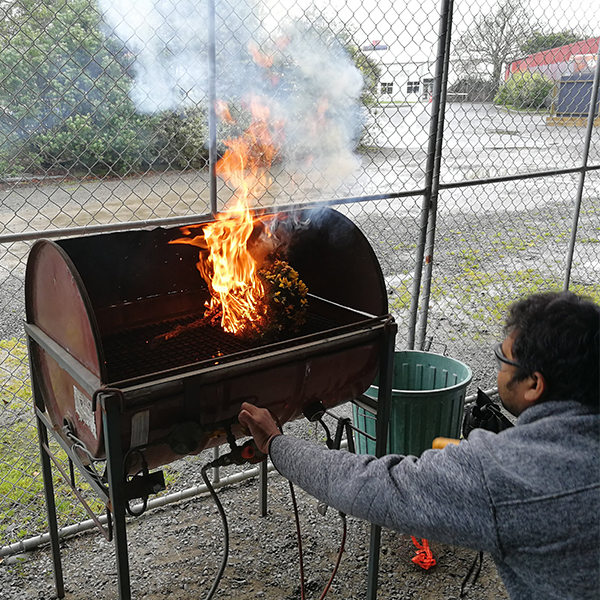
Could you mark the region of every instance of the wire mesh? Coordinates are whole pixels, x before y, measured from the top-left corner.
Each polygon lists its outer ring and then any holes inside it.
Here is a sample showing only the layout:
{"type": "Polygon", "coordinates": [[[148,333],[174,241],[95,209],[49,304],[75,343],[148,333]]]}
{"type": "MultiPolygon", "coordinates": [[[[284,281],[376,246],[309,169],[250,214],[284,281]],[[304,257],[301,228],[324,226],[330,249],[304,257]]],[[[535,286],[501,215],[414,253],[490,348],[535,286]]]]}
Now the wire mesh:
{"type": "MultiPolygon", "coordinates": [[[[571,289],[600,301],[600,125],[596,107],[594,128],[588,125],[600,34],[598,14],[580,0],[492,0],[484,2],[380,2],[373,6],[349,0],[322,2],[215,2],[215,34],[208,30],[210,3],[178,0],[150,3],[101,0],[17,0],[0,6],[0,398],[0,547],[45,530],[45,512],[23,330],[25,265],[31,240],[185,221],[228,207],[240,190],[235,181],[211,170],[211,142],[222,159],[238,137],[255,144],[249,160],[259,167],[249,198],[257,206],[330,202],[355,221],[371,241],[386,278],[390,311],[399,322],[398,348],[407,347],[415,310],[422,311],[415,344],[465,360],[474,372],[472,387],[491,388],[496,378],[488,347],[500,337],[505,308],[517,297],[536,291],[562,288],[569,268],[571,289]],[[573,219],[581,199],[572,264],[567,264],[573,219]],[[445,48],[438,44],[445,24],[450,29],[449,60],[443,72],[445,48]],[[427,228],[435,241],[419,261],[427,228]],[[273,154],[270,168],[262,166],[265,154],[273,154]]],[[[60,528],[85,516],[58,487],[60,528]]]]}

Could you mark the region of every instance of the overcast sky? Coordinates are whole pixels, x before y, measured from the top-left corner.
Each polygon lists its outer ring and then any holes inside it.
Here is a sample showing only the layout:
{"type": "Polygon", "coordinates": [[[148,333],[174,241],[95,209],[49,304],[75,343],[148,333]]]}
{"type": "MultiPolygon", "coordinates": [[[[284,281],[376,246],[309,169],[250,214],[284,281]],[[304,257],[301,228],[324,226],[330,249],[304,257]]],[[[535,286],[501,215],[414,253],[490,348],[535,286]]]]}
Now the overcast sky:
{"type": "MultiPolygon", "coordinates": [[[[319,0],[318,7],[327,6],[330,12],[355,29],[364,43],[375,40],[382,40],[389,45],[390,52],[400,61],[425,59],[434,53],[438,29],[438,18],[441,2],[433,0],[319,0]]],[[[566,29],[584,30],[590,37],[600,35],[600,12],[597,0],[529,0],[529,8],[533,21],[538,20],[542,28],[557,32],[566,29]]],[[[455,0],[453,27],[454,38],[469,27],[475,17],[497,5],[497,0],[455,0]]],[[[292,15],[313,4],[315,0],[265,0],[273,7],[271,13],[275,20],[284,13],[292,15]]]]}

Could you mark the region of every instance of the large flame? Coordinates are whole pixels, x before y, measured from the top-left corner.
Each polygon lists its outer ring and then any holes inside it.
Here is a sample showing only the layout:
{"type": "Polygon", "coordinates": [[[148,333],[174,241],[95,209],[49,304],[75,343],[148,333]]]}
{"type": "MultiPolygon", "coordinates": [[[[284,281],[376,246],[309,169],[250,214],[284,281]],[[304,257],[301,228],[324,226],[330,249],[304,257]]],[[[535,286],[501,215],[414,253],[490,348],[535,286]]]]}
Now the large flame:
{"type": "MultiPolygon", "coordinates": [[[[267,178],[268,170],[277,152],[268,124],[269,110],[254,99],[251,105],[252,123],[240,138],[225,141],[227,150],[216,166],[216,173],[230,183],[235,189],[235,207],[218,215],[215,221],[203,227],[203,235],[193,238],[181,238],[171,243],[187,243],[203,248],[197,267],[209,287],[211,297],[207,304],[206,316],[213,318],[219,315],[223,330],[237,335],[252,330],[260,330],[267,308],[263,299],[265,291],[263,284],[257,273],[259,266],[249,250],[248,243],[255,226],[254,212],[249,205],[249,198],[255,198],[267,189],[267,178]]],[[[219,113],[231,118],[225,106],[220,104],[219,113]]]]}

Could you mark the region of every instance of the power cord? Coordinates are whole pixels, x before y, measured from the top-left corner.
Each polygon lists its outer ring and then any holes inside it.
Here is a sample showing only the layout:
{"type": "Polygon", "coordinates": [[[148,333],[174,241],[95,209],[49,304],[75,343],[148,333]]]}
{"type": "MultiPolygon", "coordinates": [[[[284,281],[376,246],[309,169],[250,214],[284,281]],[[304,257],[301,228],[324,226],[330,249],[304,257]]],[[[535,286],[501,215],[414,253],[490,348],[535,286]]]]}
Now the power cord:
{"type": "MultiPolygon", "coordinates": [[[[246,463],[255,464],[267,459],[266,455],[259,451],[253,439],[238,447],[231,433],[227,431],[231,449],[230,453],[225,454],[206,464],[201,470],[202,479],[215,503],[222,520],[224,535],[223,554],[220,567],[209,592],[204,600],[211,600],[218,588],[228,561],[229,549],[229,529],[226,514],[218,496],[207,474],[209,469],[235,464],[240,465],[246,463]]],[[[305,600],[306,596],[303,555],[300,524],[299,513],[294,487],[291,481],[288,481],[296,526],[299,553],[301,600],[305,600]]],[[[318,600],[323,600],[328,592],[337,572],[344,551],[347,534],[346,514],[339,512],[343,525],[342,539],[336,562],[332,574],[318,600]]],[[[278,427],[282,431],[279,422],[278,427]]]]}
{"type": "MultiPolygon", "coordinates": [[[[301,600],[305,600],[305,582],[301,534],[298,508],[293,483],[289,481],[290,492],[291,496],[296,526],[299,554],[300,576],[300,584],[301,600]]],[[[339,512],[340,517],[343,525],[342,538],[335,565],[331,576],[318,600],[323,600],[327,594],[337,573],[345,547],[347,532],[347,522],[345,513],[339,512]]]]}
{"type": "MultiPolygon", "coordinates": [[[[290,492],[293,508],[296,526],[299,555],[301,600],[305,600],[305,583],[303,557],[301,534],[298,508],[293,483],[289,481],[290,492]]],[[[338,570],[345,547],[347,532],[347,522],[345,513],[339,512],[340,517],[343,525],[342,539],[334,568],[330,578],[318,600],[323,600],[328,592],[338,570]]],[[[312,421],[318,421],[325,431],[328,448],[333,449],[334,448],[339,449],[341,441],[341,430],[344,426],[343,422],[338,423],[338,429],[335,440],[331,437],[330,430],[324,422],[322,418],[316,418],[312,421]]],[[[323,511],[319,510],[324,517],[327,508],[323,511]]]]}
{"type": "Polygon", "coordinates": [[[210,600],[214,595],[218,587],[227,564],[229,551],[229,531],[228,524],[224,509],[217,494],[208,477],[207,471],[217,465],[213,465],[213,463],[218,462],[218,459],[207,464],[201,470],[201,476],[206,486],[216,505],[222,521],[224,534],[223,554],[219,570],[213,582],[213,584],[205,600],[210,600]]]}
{"type": "Polygon", "coordinates": [[[347,524],[346,515],[340,511],[339,514],[343,524],[343,530],[342,539],[335,566],[331,576],[319,600],[323,600],[328,592],[331,585],[334,579],[341,561],[342,556],[343,552],[344,552],[347,534],[347,524]]]}

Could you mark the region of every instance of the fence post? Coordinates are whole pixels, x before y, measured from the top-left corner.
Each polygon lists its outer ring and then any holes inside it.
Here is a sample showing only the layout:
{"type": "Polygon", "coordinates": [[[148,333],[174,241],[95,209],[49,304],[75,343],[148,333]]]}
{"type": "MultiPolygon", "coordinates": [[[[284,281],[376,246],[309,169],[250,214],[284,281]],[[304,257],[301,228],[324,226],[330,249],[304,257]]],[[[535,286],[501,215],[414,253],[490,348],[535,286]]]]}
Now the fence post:
{"type": "Polygon", "coordinates": [[[209,145],[209,187],[210,209],[213,216],[218,212],[216,174],[217,152],[216,98],[216,29],[215,0],[209,0],[207,5],[208,15],[208,105],[209,145]]]}
{"type": "Polygon", "coordinates": [[[423,270],[423,262],[429,221],[432,208],[432,189],[435,177],[435,171],[438,142],[441,143],[441,137],[438,141],[438,127],[442,105],[442,95],[444,72],[448,64],[446,57],[448,47],[449,30],[451,26],[453,4],[453,0],[442,0],[440,12],[440,19],[438,45],[434,83],[427,156],[425,172],[425,191],[422,204],[413,282],[411,293],[411,302],[409,314],[408,335],[408,349],[414,349],[420,292],[423,270]]]}
{"type": "Polygon", "coordinates": [[[445,35],[445,45],[443,57],[442,79],[441,83],[438,121],[436,134],[437,138],[435,146],[431,188],[431,196],[428,217],[428,223],[426,235],[425,252],[424,276],[420,315],[416,337],[416,343],[417,349],[424,349],[428,320],[428,316],[433,266],[433,259],[435,244],[441,162],[443,143],[449,64],[453,8],[453,0],[449,0],[447,5],[446,24],[444,31],[440,30],[440,46],[442,42],[442,35],[445,35]]]}
{"type": "Polygon", "coordinates": [[[582,198],[585,182],[592,134],[594,125],[596,108],[600,79],[600,43],[596,59],[596,66],[593,84],[591,93],[587,127],[582,159],[582,167],[575,202],[570,240],[566,259],[565,272],[565,276],[563,286],[563,291],[568,291],[570,282],[570,277],[575,246],[582,198]]]}

